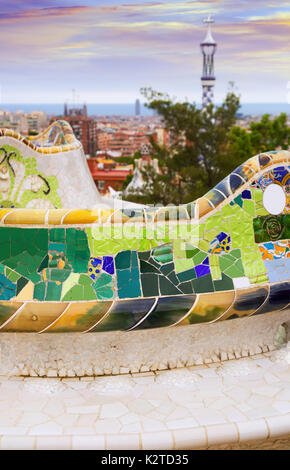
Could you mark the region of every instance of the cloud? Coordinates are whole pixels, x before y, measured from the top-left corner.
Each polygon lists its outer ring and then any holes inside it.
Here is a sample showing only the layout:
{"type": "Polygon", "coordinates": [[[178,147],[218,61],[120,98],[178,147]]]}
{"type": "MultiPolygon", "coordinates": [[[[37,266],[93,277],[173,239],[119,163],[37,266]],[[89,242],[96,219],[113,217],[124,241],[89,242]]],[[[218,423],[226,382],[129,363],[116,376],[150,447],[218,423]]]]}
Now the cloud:
{"type": "Polygon", "coordinates": [[[87,12],[91,10],[91,8],[86,6],[81,6],[67,7],[61,6],[63,7],[46,8],[26,10],[20,10],[9,12],[0,12],[0,23],[12,23],[21,21],[25,21],[35,19],[46,19],[58,17],[62,17],[66,18],[72,15],[77,15],[80,13],[87,12]]]}
{"type": "Polygon", "coordinates": [[[288,43],[290,16],[290,3],[284,0],[275,5],[267,0],[247,0],[169,1],[65,0],[10,0],[1,0],[0,17],[0,42],[6,46],[1,49],[1,78],[3,87],[16,95],[29,90],[38,94],[46,93],[49,81],[53,81],[54,92],[76,86],[96,97],[96,87],[99,94],[107,93],[110,85],[112,94],[128,95],[144,85],[156,85],[165,91],[174,89],[176,94],[192,96],[200,93],[201,56],[199,45],[206,32],[202,20],[207,14],[213,14],[216,21],[213,27],[213,34],[218,43],[216,56],[217,88],[233,79],[240,87],[242,91],[248,89],[250,77],[255,85],[259,79],[261,93],[268,95],[267,86],[275,80],[279,83],[285,79],[287,62],[290,51],[288,43]],[[260,81],[261,69],[264,81],[260,81]]]}

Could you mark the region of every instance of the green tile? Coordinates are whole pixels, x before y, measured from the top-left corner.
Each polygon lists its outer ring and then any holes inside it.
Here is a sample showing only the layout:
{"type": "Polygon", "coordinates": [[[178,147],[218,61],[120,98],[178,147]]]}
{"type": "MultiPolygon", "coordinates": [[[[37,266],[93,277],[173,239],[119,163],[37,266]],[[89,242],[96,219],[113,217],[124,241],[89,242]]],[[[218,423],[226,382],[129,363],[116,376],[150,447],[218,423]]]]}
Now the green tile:
{"type": "Polygon", "coordinates": [[[218,257],[219,261],[219,265],[222,272],[223,271],[229,267],[233,265],[232,264],[236,262],[236,258],[235,258],[229,254],[225,254],[223,255],[219,255],[218,257]]]}
{"type": "Polygon", "coordinates": [[[63,282],[69,277],[70,273],[70,271],[69,270],[54,268],[55,269],[48,268],[48,275],[50,275],[50,280],[52,281],[63,282]]]}
{"type": "Polygon", "coordinates": [[[203,260],[204,262],[204,260],[208,255],[208,254],[201,251],[199,251],[199,253],[194,256],[193,259],[194,265],[196,266],[202,263],[203,260]]]}
{"type": "Polygon", "coordinates": [[[182,282],[192,280],[197,278],[196,273],[194,268],[178,273],[178,279],[182,282]]]}
{"type": "Polygon", "coordinates": [[[115,265],[118,270],[126,269],[130,268],[131,262],[131,251],[124,251],[119,253],[118,253],[115,258],[115,265]]]}
{"type": "Polygon", "coordinates": [[[213,292],[214,290],[213,282],[210,273],[199,278],[192,280],[191,282],[195,293],[202,293],[213,292]]]}
{"type": "Polygon", "coordinates": [[[178,284],[178,288],[185,294],[189,294],[193,293],[193,289],[192,285],[190,281],[189,281],[178,284]]]}
{"type": "Polygon", "coordinates": [[[34,290],[33,298],[40,301],[45,299],[45,294],[46,286],[44,282],[40,282],[36,284],[35,283],[34,290]]]}
{"type": "Polygon", "coordinates": [[[65,243],[65,229],[61,228],[55,228],[49,230],[49,238],[50,242],[56,242],[65,243]]]}
{"type": "Polygon", "coordinates": [[[84,287],[80,285],[75,285],[62,297],[62,301],[75,301],[79,300],[80,301],[85,300],[84,297],[84,287]]]}
{"type": "Polygon", "coordinates": [[[167,275],[174,270],[174,263],[167,263],[169,264],[162,265],[160,266],[160,270],[165,276],[167,275]]]}
{"type": "Polygon", "coordinates": [[[62,284],[58,285],[54,282],[52,282],[48,281],[47,284],[46,297],[45,297],[47,301],[56,301],[60,300],[61,296],[61,294],[62,284]]]}
{"type": "Polygon", "coordinates": [[[154,273],[159,274],[160,272],[157,268],[150,263],[146,262],[147,261],[140,260],[140,269],[141,273],[154,273]]]}
{"type": "Polygon", "coordinates": [[[12,281],[12,282],[16,282],[21,276],[19,274],[12,270],[7,267],[6,270],[6,277],[12,281]]]}
{"type": "Polygon", "coordinates": [[[222,277],[221,280],[214,280],[213,282],[215,291],[233,290],[234,288],[233,280],[228,276],[226,274],[222,273],[222,277]]]}
{"type": "Polygon", "coordinates": [[[177,295],[183,293],[176,287],[175,287],[173,283],[169,281],[170,280],[165,277],[159,276],[159,282],[160,294],[163,295],[177,295]]]}
{"type": "Polygon", "coordinates": [[[28,279],[24,278],[25,277],[20,277],[17,281],[16,295],[18,295],[28,282],[28,279]]]}
{"type": "Polygon", "coordinates": [[[158,275],[156,274],[141,274],[141,282],[143,294],[144,297],[148,297],[157,296],[159,295],[158,280],[158,275]]]}

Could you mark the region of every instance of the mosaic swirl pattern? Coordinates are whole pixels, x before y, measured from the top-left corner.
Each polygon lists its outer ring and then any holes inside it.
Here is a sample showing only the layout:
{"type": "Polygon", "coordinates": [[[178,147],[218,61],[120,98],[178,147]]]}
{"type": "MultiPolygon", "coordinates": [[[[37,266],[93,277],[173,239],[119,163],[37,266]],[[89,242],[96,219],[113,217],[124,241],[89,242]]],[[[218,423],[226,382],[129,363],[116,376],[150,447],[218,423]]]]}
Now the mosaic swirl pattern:
{"type": "MultiPolygon", "coordinates": [[[[65,209],[35,210],[4,207],[0,210],[0,332],[35,332],[42,333],[126,331],[213,322],[286,309],[290,302],[290,153],[281,151],[259,155],[248,160],[203,197],[190,204],[169,208],[72,210],[65,209]],[[278,185],[282,189],[283,201],[272,201],[281,209],[277,214],[269,213],[263,205],[264,192],[271,185],[278,185]]],[[[66,144],[68,135],[52,128],[37,141],[43,145],[66,144]]]]}

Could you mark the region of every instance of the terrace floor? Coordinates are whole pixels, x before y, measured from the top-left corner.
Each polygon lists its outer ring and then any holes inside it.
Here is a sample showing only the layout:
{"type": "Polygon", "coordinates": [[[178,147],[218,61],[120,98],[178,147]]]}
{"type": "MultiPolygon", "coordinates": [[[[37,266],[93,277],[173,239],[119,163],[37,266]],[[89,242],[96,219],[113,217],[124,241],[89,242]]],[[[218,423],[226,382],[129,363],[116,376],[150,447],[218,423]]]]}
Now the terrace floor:
{"type": "Polygon", "coordinates": [[[217,363],[172,370],[90,378],[44,378],[0,377],[0,449],[187,449],[220,448],[290,448],[290,342],[288,345],[278,350],[254,356],[217,363]]]}

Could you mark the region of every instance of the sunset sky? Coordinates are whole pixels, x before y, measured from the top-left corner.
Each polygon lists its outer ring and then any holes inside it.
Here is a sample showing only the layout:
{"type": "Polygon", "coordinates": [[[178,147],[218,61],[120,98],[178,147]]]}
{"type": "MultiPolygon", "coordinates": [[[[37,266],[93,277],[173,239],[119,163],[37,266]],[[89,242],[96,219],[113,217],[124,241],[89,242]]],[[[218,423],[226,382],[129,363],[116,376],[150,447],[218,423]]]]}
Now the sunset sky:
{"type": "Polygon", "coordinates": [[[2,103],[56,103],[71,99],[73,88],[81,101],[89,103],[132,102],[139,96],[140,87],[150,86],[159,91],[167,92],[180,99],[185,97],[200,103],[201,90],[200,79],[202,61],[199,44],[205,36],[205,26],[202,21],[209,13],[214,16],[213,36],[218,43],[215,68],[217,80],[215,94],[216,101],[220,101],[228,90],[228,81],[233,81],[244,102],[287,102],[287,83],[290,79],[290,2],[283,0],[242,0],[168,1],[122,0],[0,0],[0,16],[1,66],[0,79],[2,103]]]}

